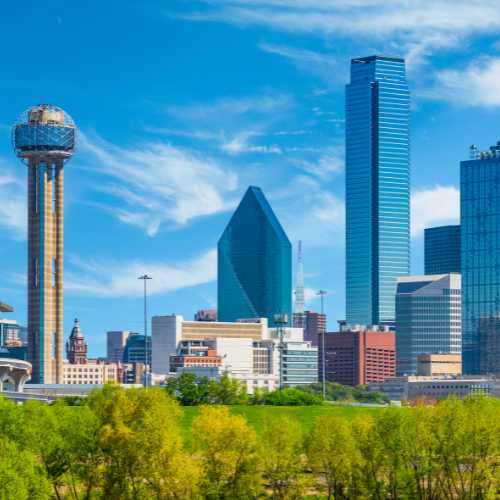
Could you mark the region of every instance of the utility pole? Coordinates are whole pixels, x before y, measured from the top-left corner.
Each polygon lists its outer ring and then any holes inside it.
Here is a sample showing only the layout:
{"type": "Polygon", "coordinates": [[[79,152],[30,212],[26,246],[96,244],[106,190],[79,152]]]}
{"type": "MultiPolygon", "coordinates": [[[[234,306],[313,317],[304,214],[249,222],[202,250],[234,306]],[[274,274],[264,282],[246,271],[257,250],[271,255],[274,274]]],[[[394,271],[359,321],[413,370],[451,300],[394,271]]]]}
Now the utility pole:
{"type": "MultiPolygon", "coordinates": [[[[324,326],[322,333],[322,357],[321,361],[322,365],[322,387],[323,399],[326,400],[326,375],[325,352],[325,346],[326,324],[326,318],[324,326]]],[[[324,298],[327,294],[327,291],[323,290],[319,290],[317,293],[318,296],[320,296],[321,304],[321,310],[322,320],[324,317],[324,298]]]]}
{"type": "Polygon", "coordinates": [[[147,281],[152,279],[151,277],[145,274],[137,278],[143,280],[144,288],[144,326],[145,348],[145,386],[148,387],[150,381],[149,378],[151,375],[150,364],[151,360],[148,357],[148,346],[147,323],[147,281]]]}

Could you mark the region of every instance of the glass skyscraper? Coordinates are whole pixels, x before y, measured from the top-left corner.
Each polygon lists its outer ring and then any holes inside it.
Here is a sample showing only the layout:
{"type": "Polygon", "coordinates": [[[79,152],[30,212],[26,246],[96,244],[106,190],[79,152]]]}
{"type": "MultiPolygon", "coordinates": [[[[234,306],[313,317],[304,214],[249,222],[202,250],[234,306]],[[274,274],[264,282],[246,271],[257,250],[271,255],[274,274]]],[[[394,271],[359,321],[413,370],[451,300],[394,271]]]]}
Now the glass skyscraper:
{"type": "Polygon", "coordinates": [[[446,225],[448,226],[434,227],[425,229],[425,275],[439,274],[456,273],[461,273],[460,262],[460,225],[446,225]]]}
{"type": "Polygon", "coordinates": [[[500,142],[488,151],[479,153],[475,148],[471,149],[472,159],[461,162],[461,251],[462,287],[463,371],[467,374],[476,374],[492,372],[492,367],[499,367],[493,371],[500,372],[499,346],[500,332],[500,177],[500,142]]]}
{"type": "Polygon", "coordinates": [[[346,87],[346,319],[349,324],[393,324],[395,317],[396,278],[409,274],[409,245],[410,241],[409,188],[409,92],[406,80],[404,59],[390,57],[373,56],[351,60],[351,81],[346,87]]]}
{"type": "Polygon", "coordinates": [[[417,357],[421,354],[450,353],[455,354],[461,354],[461,277],[459,273],[448,274],[400,277],[398,281],[396,299],[396,371],[398,376],[417,374],[417,357]]]}
{"type": "Polygon", "coordinates": [[[218,244],[218,320],[225,322],[248,318],[268,318],[270,325],[274,325],[273,318],[275,314],[286,314],[290,324],[292,317],[292,253],[291,244],[282,227],[259,187],[249,187],[221,237],[218,244]]]}

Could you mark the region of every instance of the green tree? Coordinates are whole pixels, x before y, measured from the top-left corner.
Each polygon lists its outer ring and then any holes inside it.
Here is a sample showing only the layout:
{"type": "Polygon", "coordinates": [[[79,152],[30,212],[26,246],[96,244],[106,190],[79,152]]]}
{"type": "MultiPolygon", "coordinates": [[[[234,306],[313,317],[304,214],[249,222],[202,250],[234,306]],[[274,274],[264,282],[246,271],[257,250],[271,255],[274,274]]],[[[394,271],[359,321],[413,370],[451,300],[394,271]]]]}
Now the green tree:
{"type": "Polygon", "coordinates": [[[262,456],[265,480],[273,494],[273,498],[280,499],[300,499],[304,493],[307,485],[306,478],[304,474],[305,458],[303,453],[302,432],[297,420],[286,417],[270,418],[265,422],[262,435],[262,456]]]}
{"type": "Polygon", "coordinates": [[[179,410],[177,404],[161,389],[125,389],[112,385],[93,393],[89,398],[89,406],[100,422],[99,437],[99,446],[104,458],[102,486],[102,494],[104,498],[125,500],[130,499],[182,499],[195,498],[198,490],[199,469],[193,459],[183,450],[178,425],[179,410]]]}
{"type": "Polygon", "coordinates": [[[352,498],[353,489],[352,485],[355,467],[359,467],[360,457],[351,430],[350,424],[345,418],[338,416],[319,416],[315,421],[307,442],[307,454],[312,470],[325,480],[320,482],[319,487],[324,484],[326,488],[327,498],[344,499],[352,498]]]}
{"type": "Polygon", "coordinates": [[[33,499],[42,500],[50,498],[50,485],[45,475],[43,470],[38,464],[36,458],[32,452],[20,450],[16,443],[4,437],[0,437],[0,500],[26,500],[33,499]]]}
{"type": "Polygon", "coordinates": [[[213,499],[247,499],[256,498],[259,494],[261,486],[261,478],[258,466],[257,438],[254,430],[250,427],[242,416],[231,415],[227,407],[205,406],[200,409],[200,414],[194,420],[192,429],[194,448],[203,465],[204,473],[204,478],[202,490],[206,498],[213,499]]]}

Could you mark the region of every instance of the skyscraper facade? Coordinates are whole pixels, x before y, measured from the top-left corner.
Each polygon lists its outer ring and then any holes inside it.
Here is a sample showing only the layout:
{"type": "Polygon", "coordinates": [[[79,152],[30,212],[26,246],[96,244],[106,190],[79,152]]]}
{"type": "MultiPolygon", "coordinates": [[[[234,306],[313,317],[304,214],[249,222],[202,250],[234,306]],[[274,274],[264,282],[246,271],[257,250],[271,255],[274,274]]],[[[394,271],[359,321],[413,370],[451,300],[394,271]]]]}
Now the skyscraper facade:
{"type": "Polygon", "coordinates": [[[372,56],[351,60],[351,80],[346,89],[346,319],[349,325],[393,324],[395,315],[396,278],[409,274],[410,252],[409,175],[410,171],[409,154],[409,93],[405,73],[405,63],[403,59],[379,56],[372,56]]]}
{"type": "Polygon", "coordinates": [[[500,338],[500,264],[500,142],[489,150],[481,153],[471,147],[471,159],[461,163],[461,263],[463,290],[462,312],[463,332],[463,373],[468,374],[479,374],[497,365],[492,352],[486,352],[491,348],[492,340],[500,338]]]}
{"type": "Polygon", "coordinates": [[[218,243],[218,321],[230,322],[246,318],[267,318],[270,325],[274,325],[274,314],[286,314],[290,324],[292,317],[292,283],[291,244],[275,214],[259,187],[249,187],[221,237],[218,243]]]}
{"type": "Polygon", "coordinates": [[[413,276],[402,277],[398,279],[396,299],[396,344],[397,374],[401,376],[406,375],[415,375],[417,371],[417,359],[419,355],[441,353],[461,354],[461,275],[457,273],[453,274],[413,276]]]}
{"type": "Polygon", "coordinates": [[[460,225],[448,225],[438,227],[426,228],[424,232],[425,260],[425,275],[456,273],[460,273],[460,225]]]}
{"type": "Polygon", "coordinates": [[[28,280],[28,356],[32,366],[32,383],[63,383],[63,249],[64,227],[64,164],[73,154],[75,142],[75,126],[70,117],[60,108],[47,105],[39,105],[28,109],[13,127],[13,143],[16,155],[24,161],[28,167],[28,280]]]}

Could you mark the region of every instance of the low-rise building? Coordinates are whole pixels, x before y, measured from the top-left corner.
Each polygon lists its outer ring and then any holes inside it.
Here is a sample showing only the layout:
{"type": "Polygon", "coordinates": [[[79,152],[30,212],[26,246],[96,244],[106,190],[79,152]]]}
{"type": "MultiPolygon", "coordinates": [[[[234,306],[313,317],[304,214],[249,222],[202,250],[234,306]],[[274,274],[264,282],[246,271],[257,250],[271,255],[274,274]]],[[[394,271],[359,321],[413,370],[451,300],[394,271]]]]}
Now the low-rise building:
{"type": "Polygon", "coordinates": [[[422,376],[458,376],[462,374],[461,354],[443,353],[434,353],[432,354],[420,354],[417,358],[417,375],[422,376]]]}
{"type": "Polygon", "coordinates": [[[264,387],[271,390],[280,382],[280,353],[281,333],[283,337],[283,382],[285,386],[302,385],[317,382],[317,349],[303,339],[303,330],[299,328],[268,328],[267,319],[242,320],[238,322],[213,322],[185,321],[180,315],[152,317],[152,370],[154,375],[167,375],[186,371],[217,378],[223,373],[227,373],[232,377],[245,381],[251,394],[255,387],[264,387]]]}
{"type": "Polygon", "coordinates": [[[369,390],[381,392],[385,394],[393,401],[403,401],[408,400],[413,401],[421,399],[432,400],[438,400],[453,396],[461,398],[472,395],[488,395],[500,397],[500,382],[493,378],[483,377],[436,377],[414,376],[404,376],[402,377],[395,377],[379,383],[373,383],[369,384],[369,390]]]}
{"type": "Polygon", "coordinates": [[[122,367],[120,363],[110,363],[102,361],[89,359],[84,363],[80,364],[70,363],[65,361],[63,365],[63,384],[104,384],[108,382],[121,382],[122,367]]]}
{"type": "MultiPolygon", "coordinates": [[[[395,333],[384,327],[371,326],[367,328],[360,326],[351,326],[344,325],[340,332],[327,333],[325,337],[325,364],[326,380],[344,385],[356,386],[384,380],[395,376],[395,333]]],[[[319,346],[319,380],[322,380],[322,342],[319,346]]]]}

